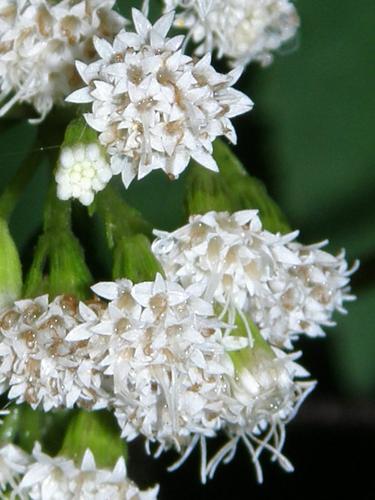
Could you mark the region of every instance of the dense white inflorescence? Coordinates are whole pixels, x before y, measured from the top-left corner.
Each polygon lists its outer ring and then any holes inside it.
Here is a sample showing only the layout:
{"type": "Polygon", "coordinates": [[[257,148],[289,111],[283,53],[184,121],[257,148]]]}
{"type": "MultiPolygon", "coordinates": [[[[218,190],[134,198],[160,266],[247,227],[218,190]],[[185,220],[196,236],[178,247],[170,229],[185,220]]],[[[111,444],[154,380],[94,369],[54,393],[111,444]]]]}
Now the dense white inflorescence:
{"type": "Polygon", "coordinates": [[[43,0],[0,0],[0,86],[2,99],[7,99],[0,109],[0,116],[4,115],[15,103],[32,103],[42,120],[55,103],[63,103],[65,97],[80,85],[80,79],[75,69],[74,63],[76,58],[89,63],[95,55],[91,41],[95,35],[110,39],[124,24],[124,19],[112,9],[115,0],[89,0],[75,1],[65,0],[54,2],[43,0]]]}
{"type": "Polygon", "coordinates": [[[173,12],[161,18],[153,25],[138,11],[133,8],[133,17],[136,33],[123,30],[115,37],[113,44],[98,38],[93,40],[100,59],[88,65],[78,60],[77,69],[87,86],[71,94],[66,100],[77,103],[93,103],[91,112],[85,114],[85,119],[90,126],[100,133],[99,140],[111,156],[113,174],[121,173],[126,188],[136,176],[138,180],[157,168],[163,170],[172,178],[176,178],[187,166],[191,158],[207,168],[217,171],[217,165],[212,156],[212,142],[216,137],[224,135],[232,142],[236,142],[236,135],[230,119],[249,110],[253,104],[248,97],[231,87],[240,75],[240,70],[235,70],[226,75],[216,72],[210,63],[210,58],[208,54],[197,62],[182,52],[183,35],[171,38],[166,37],[173,21],[173,12]]]}
{"type": "MultiPolygon", "coordinates": [[[[261,471],[258,459],[262,448],[269,449],[285,469],[291,466],[281,453],[284,440],[285,425],[314,384],[302,381],[308,374],[294,362],[296,354],[286,356],[271,347],[255,332],[250,340],[236,324],[229,325],[216,317],[213,305],[202,297],[208,287],[202,282],[184,287],[157,274],[154,281],[135,284],[128,280],[99,283],[92,288],[96,294],[108,301],[107,305],[97,300],[79,304],[70,296],[61,296],[49,303],[47,296],[17,302],[1,316],[0,368],[2,392],[10,388],[8,397],[19,403],[25,401],[35,408],[40,404],[46,412],[52,408],[79,406],[93,409],[106,407],[114,410],[124,438],[129,441],[141,435],[146,438],[147,447],[154,442],[157,446],[156,455],[172,447],[182,455],[173,469],[183,462],[199,442],[202,454],[201,476],[203,481],[212,476],[218,464],[234,455],[238,441],[243,440],[251,452],[261,481],[261,471]],[[227,433],[229,441],[211,460],[207,460],[206,439],[215,437],[219,431],[227,433]]],[[[27,477],[38,477],[37,464],[27,477]]],[[[50,476],[46,484],[51,485],[53,481],[50,476]]],[[[44,475],[50,469],[43,467],[44,475]]]]}
{"type": "Polygon", "coordinates": [[[279,346],[291,347],[291,341],[302,332],[312,337],[324,334],[321,326],[332,326],[332,315],[335,310],[345,312],[343,303],[354,298],[349,292],[349,277],[354,269],[349,270],[344,253],[334,256],[320,249],[325,243],[307,246],[295,242],[298,232],[285,235],[271,233],[263,229],[256,210],[244,210],[231,215],[225,212],[210,212],[203,215],[192,216],[188,224],[171,233],[156,231],[157,238],[153,244],[153,251],[162,263],[168,278],[188,286],[194,283],[205,287],[204,298],[216,302],[232,323],[236,313],[248,315],[258,326],[264,338],[279,346]]]}
{"type": "Polygon", "coordinates": [[[4,311],[0,319],[0,387],[2,393],[8,389],[8,398],[19,403],[26,401],[34,408],[42,406],[44,411],[62,407],[72,408],[75,403],[86,408],[100,408],[108,406],[108,397],[103,388],[103,376],[100,372],[98,363],[95,357],[99,347],[93,338],[93,347],[86,341],[72,342],[67,340],[67,335],[97,322],[102,313],[102,306],[98,301],[90,304],[78,303],[73,296],[61,296],[49,302],[47,295],[35,298],[17,301],[12,308],[4,311]]]}
{"type": "Polygon", "coordinates": [[[263,476],[259,457],[264,449],[271,453],[271,458],[287,471],[293,471],[293,466],[281,452],[285,441],[285,426],[296,414],[301,404],[315,386],[315,382],[305,379],[310,375],[303,367],[295,362],[301,353],[295,353],[287,355],[278,349],[272,348],[263,340],[258,338],[254,346],[232,354],[236,371],[235,377],[229,380],[231,398],[228,402],[226,420],[223,429],[228,437],[228,441],[210,460],[206,469],[207,477],[212,478],[218,465],[222,462],[227,463],[233,456],[240,441],[244,444],[249,452],[254,465],[258,482],[262,482],[263,476]]]}
{"type": "Polygon", "coordinates": [[[166,11],[177,9],[177,14],[175,22],[175,27],[187,29],[189,35],[197,46],[196,53],[199,55],[216,50],[218,57],[228,57],[234,65],[245,65],[253,61],[266,65],[272,61],[272,52],[279,49],[281,45],[294,36],[299,26],[299,19],[294,5],[288,0],[164,0],[166,11]]]}
{"type": "Polygon", "coordinates": [[[88,448],[83,457],[80,467],[76,466],[72,460],[59,456],[51,457],[42,452],[40,444],[36,442],[31,456],[18,447],[11,445],[6,445],[0,448],[0,486],[2,490],[11,489],[10,498],[30,499],[35,500],[60,499],[73,500],[79,499],[83,500],[96,499],[131,500],[156,500],[158,492],[158,486],[142,491],[132,481],[127,478],[127,473],[124,457],[119,458],[113,470],[97,468],[93,454],[88,448]]]}
{"type": "Polygon", "coordinates": [[[226,375],[233,375],[233,366],[227,351],[247,346],[247,339],[232,337],[223,324],[214,316],[212,306],[194,294],[200,291],[192,287],[185,289],[174,283],[167,282],[159,274],[154,281],[133,285],[126,280],[115,283],[100,283],[92,289],[101,296],[111,300],[106,314],[98,325],[92,328],[93,333],[108,337],[108,354],[102,364],[107,367],[105,373],[113,376],[115,412],[125,438],[130,440],[141,434],[151,442],[157,442],[162,450],[175,447],[179,452],[190,445],[196,434],[212,437],[222,424],[222,415],[225,404],[223,397],[227,389],[226,375]]]}
{"type": "MultiPolygon", "coordinates": [[[[7,489],[10,489],[14,495],[19,491],[17,491],[19,480],[26,471],[31,461],[30,456],[18,447],[11,444],[7,444],[0,447],[0,497],[3,497],[4,493],[7,489]]],[[[10,498],[15,498],[11,496],[10,498]]]]}
{"type": "Polygon", "coordinates": [[[94,143],[86,144],[79,143],[71,147],[65,146],[61,152],[55,177],[57,182],[57,197],[65,201],[71,198],[77,198],[83,205],[90,205],[94,199],[95,193],[104,189],[111,178],[112,174],[110,167],[99,145],[94,143]]]}

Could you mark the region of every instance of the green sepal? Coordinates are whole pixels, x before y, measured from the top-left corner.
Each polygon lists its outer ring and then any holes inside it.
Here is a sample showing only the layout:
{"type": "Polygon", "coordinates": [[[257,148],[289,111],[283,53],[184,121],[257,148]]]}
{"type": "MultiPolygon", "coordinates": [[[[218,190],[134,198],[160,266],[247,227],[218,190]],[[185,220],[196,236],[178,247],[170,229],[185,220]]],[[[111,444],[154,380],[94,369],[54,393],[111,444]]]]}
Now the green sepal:
{"type": "Polygon", "coordinates": [[[141,233],[151,237],[152,233],[152,228],[148,221],[145,220],[138,210],[128,205],[118,192],[110,185],[101,192],[97,194],[93,206],[93,211],[98,212],[103,221],[108,245],[111,249],[125,236],[130,236],[141,233]]]}
{"type": "Polygon", "coordinates": [[[250,209],[258,209],[260,218],[265,229],[274,233],[287,233],[291,230],[286,218],[274,200],[269,195],[263,183],[258,179],[249,175],[244,167],[237,157],[233,154],[230,148],[218,138],[213,145],[214,149],[213,154],[215,159],[219,166],[222,181],[230,195],[232,202],[235,206],[235,210],[250,209]]]}
{"type": "Polygon", "coordinates": [[[35,443],[37,441],[41,442],[45,428],[44,425],[44,421],[45,413],[37,409],[33,410],[29,405],[25,404],[20,406],[19,411],[20,417],[19,419],[17,444],[27,452],[31,453],[35,443]]]}
{"type": "Polygon", "coordinates": [[[120,456],[126,457],[127,453],[125,441],[120,438],[120,431],[112,414],[105,411],[88,412],[81,410],[76,412],[69,425],[65,435],[62,447],[58,454],[74,460],[77,465],[80,465],[86,449],[90,449],[94,456],[97,466],[101,468],[113,468],[120,456]]]}
{"type": "Polygon", "coordinates": [[[18,433],[19,426],[20,422],[20,408],[17,406],[11,406],[9,409],[9,414],[4,417],[0,425],[0,446],[10,443],[14,442],[15,439],[18,433]]]}
{"type": "Polygon", "coordinates": [[[236,210],[236,205],[229,191],[229,187],[224,183],[220,174],[206,169],[199,165],[193,160],[189,167],[186,184],[186,192],[185,201],[186,209],[188,214],[203,214],[212,211],[220,212],[225,211],[232,212],[236,210]]]}
{"type": "Polygon", "coordinates": [[[90,295],[89,288],[93,281],[89,270],[86,264],[83,251],[81,246],[71,229],[71,207],[70,202],[64,202],[57,199],[54,185],[49,193],[44,216],[44,233],[40,236],[35,250],[32,264],[27,276],[24,291],[24,297],[34,297],[46,293],[52,298],[61,294],[71,294],[80,299],[86,298],[90,295]]]}
{"type": "Polygon", "coordinates": [[[117,244],[114,249],[113,256],[113,279],[124,278],[128,278],[134,283],[139,283],[143,281],[153,281],[157,273],[164,274],[161,265],[154,255],[151,250],[150,243],[147,237],[141,234],[137,234],[129,237],[124,236],[117,244]]]}
{"type": "Polygon", "coordinates": [[[86,264],[83,251],[79,242],[70,230],[61,234],[56,238],[52,238],[50,242],[49,273],[49,293],[51,297],[63,294],[73,294],[79,299],[86,299],[90,294],[89,289],[93,279],[86,264]]]}
{"type": "Polygon", "coordinates": [[[258,328],[252,320],[248,317],[241,317],[237,312],[235,320],[235,328],[232,330],[231,335],[236,336],[248,337],[247,327],[251,330],[252,345],[236,351],[230,351],[229,354],[236,370],[239,371],[243,368],[249,368],[256,363],[257,358],[261,355],[269,359],[273,359],[275,356],[271,347],[268,343],[262,336],[258,328]],[[248,323],[246,328],[245,320],[248,323]]]}
{"type": "Polygon", "coordinates": [[[286,233],[290,232],[290,228],[285,217],[278,206],[269,195],[263,183],[259,180],[249,175],[239,160],[221,140],[217,139],[213,145],[213,155],[219,167],[219,173],[212,172],[198,165],[192,160],[187,177],[185,202],[187,214],[203,214],[209,211],[222,211],[233,212],[246,209],[257,209],[264,229],[274,232],[286,233]]]}
{"type": "Polygon", "coordinates": [[[97,133],[95,130],[88,126],[86,122],[83,117],[81,117],[71,121],[66,129],[62,147],[68,146],[71,147],[78,143],[79,144],[88,144],[98,142],[97,133]]]}
{"type": "Polygon", "coordinates": [[[2,218],[0,218],[0,309],[12,303],[21,296],[22,288],[22,271],[21,264],[17,248],[11,235],[6,221],[2,218]]]}

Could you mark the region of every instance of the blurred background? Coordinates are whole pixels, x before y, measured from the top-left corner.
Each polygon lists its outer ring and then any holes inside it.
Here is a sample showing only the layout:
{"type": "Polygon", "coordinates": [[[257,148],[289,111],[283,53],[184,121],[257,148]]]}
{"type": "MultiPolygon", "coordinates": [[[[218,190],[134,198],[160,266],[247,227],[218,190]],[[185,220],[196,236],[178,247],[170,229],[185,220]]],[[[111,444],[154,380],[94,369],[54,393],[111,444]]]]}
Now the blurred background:
{"type": "MultiPolygon", "coordinates": [[[[296,4],[301,18],[301,26],[297,40],[282,49],[271,66],[265,69],[250,66],[238,85],[255,101],[254,111],[236,121],[239,140],[235,151],[250,172],[263,180],[271,194],[286,214],[292,227],[301,229],[301,241],[309,243],[329,238],[332,253],[346,247],[349,262],[359,257],[362,266],[353,278],[353,289],[358,301],[348,304],[349,316],[337,317],[338,326],[327,331],[327,339],[301,341],[297,347],[303,350],[303,363],[318,382],[317,388],[305,403],[296,419],[289,425],[285,452],[296,467],[295,474],[287,475],[264,456],[265,485],[256,486],[254,471],[246,452],[241,448],[232,463],[219,469],[214,480],[204,488],[199,485],[197,452],[178,472],[169,475],[164,468],[173,461],[173,455],[157,461],[145,456],[139,444],[131,445],[130,474],[143,485],[161,481],[161,499],[235,499],[239,498],[268,499],[343,498],[354,486],[356,499],[375,499],[375,476],[373,472],[373,458],[375,450],[375,261],[375,150],[374,142],[375,86],[375,4],[374,0],[297,0],[296,4]]],[[[163,175],[156,174],[132,185],[125,197],[143,212],[157,228],[173,229],[181,222],[183,178],[171,184],[163,175]]],[[[47,166],[42,164],[12,218],[11,231],[27,264],[41,223],[43,201],[47,183],[47,166]]],[[[32,143],[35,131],[31,125],[10,120],[0,125],[0,186],[12,177],[32,143]]],[[[103,277],[108,272],[104,249],[96,245],[94,236],[85,235],[87,260],[98,269],[97,278],[103,277]]]]}

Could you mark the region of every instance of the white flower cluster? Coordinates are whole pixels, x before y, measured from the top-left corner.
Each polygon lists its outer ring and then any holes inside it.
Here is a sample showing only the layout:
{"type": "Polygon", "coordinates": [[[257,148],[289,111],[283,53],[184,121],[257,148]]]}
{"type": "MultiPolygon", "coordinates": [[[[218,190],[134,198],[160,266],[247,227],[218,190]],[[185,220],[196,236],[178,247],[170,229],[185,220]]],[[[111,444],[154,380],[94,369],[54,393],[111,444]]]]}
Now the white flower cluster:
{"type": "Polygon", "coordinates": [[[206,288],[199,283],[184,287],[157,274],[156,280],[133,285],[129,280],[99,283],[93,287],[94,291],[109,302],[105,307],[101,301],[78,304],[72,297],[62,296],[49,303],[46,295],[33,300],[19,301],[1,317],[0,367],[2,392],[10,388],[8,397],[19,402],[27,401],[34,408],[41,404],[46,412],[52,408],[78,406],[95,409],[104,407],[114,410],[125,439],[131,440],[140,435],[145,436],[147,444],[157,443],[157,454],[172,447],[182,455],[176,466],[180,465],[200,441],[202,452],[201,480],[212,476],[219,462],[233,456],[239,439],[243,439],[257,464],[259,481],[261,476],[258,458],[262,448],[270,450],[284,468],[289,466],[281,451],[285,423],[293,416],[298,406],[312,387],[312,383],[303,381],[308,374],[294,362],[295,356],[286,356],[257,341],[249,348],[249,340],[216,316],[212,304],[201,297],[206,288]],[[215,437],[219,431],[227,433],[230,441],[208,463],[205,439],[215,437]]]}
{"type": "Polygon", "coordinates": [[[34,409],[40,404],[45,411],[55,408],[63,407],[72,408],[75,403],[83,407],[96,409],[107,406],[108,398],[103,388],[104,383],[95,357],[97,346],[91,347],[88,342],[67,342],[67,334],[79,330],[81,326],[96,323],[102,314],[102,307],[98,301],[91,304],[78,303],[73,296],[59,296],[50,303],[46,295],[32,299],[27,299],[15,302],[13,307],[3,313],[0,319],[0,388],[2,393],[9,388],[8,399],[15,399],[17,403],[28,402],[34,409]]]}
{"type": "Polygon", "coordinates": [[[77,143],[74,147],[64,147],[61,152],[55,177],[57,182],[57,196],[63,200],[67,200],[71,198],[77,198],[83,205],[90,205],[94,199],[95,193],[102,190],[113,176],[109,165],[99,145],[94,143],[86,144],[77,143]]]}
{"type": "Polygon", "coordinates": [[[294,5],[288,0],[164,0],[166,12],[175,9],[179,11],[174,25],[179,28],[186,28],[193,41],[198,45],[195,52],[199,55],[216,50],[219,57],[227,57],[236,65],[245,65],[253,61],[266,65],[272,62],[272,51],[276,50],[285,42],[294,36],[299,26],[299,19],[294,5]]]}
{"type": "Polygon", "coordinates": [[[236,368],[236,377],[230,380],[232,401],[229,407],[224,430],[228,436],[228,442],[211,459],[207,466],[207,476],[212,479],[218,465],[222,462],[227,463],[234,455],[237,445],[240,440],[244,443],[249,452],[255,467],[258,482],[262,482],[263,477],[262,470],[259,460],[261,452],[265,449],[271,452],[272,460],[277,461],[281,467],[287,471],[293,471],[293,466],[282,453],[285,437],[285,426],[296,414],[300,406],[315,386],[315,382],[304,380],[310,375],[303,367],[295,362],[301,353],[295,353],[287,355],[279,349],[272,348],[264,341],[257,339],[256,347],[232,354],[236,368]]]}
{"type": "Polygon", "coordinates": [[[345,312],[343,303],[354,298],[349,292],[349,276],[355,269],[349,269],[343,251],[336,257],[320,249],[327,243],[305,246],[294,241],[299,232],[284,235],[271,233],[263,229],[256,210],[245,210],[233,214],[212,212],[191,217],[188,224],[171,233],[156,231],[157,238],[153,244],[153,251],[162,263],[169,279],[180,282],[186,287],[194,283],[204,287],[204,299],[214,300],[229,317],[229,322],[233,323],[235,314],[247,314],[257,325],[264,338],[276,345],[291,348],[291,341],[302,332],[312,337],[323,335],[322,326],[333,326],[332,315],[335,310],[345,312]]]}
{"type": "Polygon", "coordinates": [[[3,497],[5,491],[10,487],[13,492],[17,491],[17,485],[22,474],[24,474],[30,461],[28,455],[18,447],[11,444],[0,446],[0,497],[3,497]]]}
{"type": "Polygon", "coordinates": [[[247,345],[247,339],[229,336],[230,331],[224,331],[224,326],[214,315],[212,306],[195,295],[200,290],[184,289],[177,284],[165,281],[159,274],[154,282],[144,282],[133,286],[128,281],[98,284],[93,289],[104,298],[111,300],[107,312],[98,325],[90,330],[96,334],[101,334],[108,337],[108,356],[102,361],[107,368],[105,373],[112,375],[114,380],[115,410],[124,437],[129,440],[142,433],[149,441],[157,441],[163,450],[173,446],[179,451],[189,444],[196,434],[212,436],[220,426],[225,404],[223,397],[226,391],[225,375],[234,376],[234,369],[225,349],[238,349],[247,345]]]}
{"type": "Polygon", "coordinates": [[[18,447],[11,445],[7,445],[0,448],[0,484],[3,491],[11,487],[11,498],[39,500],[60,499],[69,500],[88,499],[139,500],[156,500],[158,492],[158,486],[145,491],[140,491],[136,485],[128,479],[125,462],[122,456],[117,462],[113,470],[98,469],[90,449],[85,451],[80,468],[76,466],[72,460],[59,456],[51,457],[43,453],[39,443],[35,443],[33,451],[31,456],[24,452],[18,447]]]}
{"type": "MultiPolygon", "coordinates": [[[[248,338],[239,335],[215,316],[212,305],[201,297],[204,287],[193,284],[185,288],[158,275],[154,282],[146,282],[134,285],[128,280],[97,284],[93,288],[96,293],[110,302],[99,323],[69,335],[69,340],[78,341],[100,336],[106,339],[105,355],[101,363],[105,368],[105,374],[113,377],[113,407],[124,437],[129,441],[142,434],[146,439],[148,444],[154,442],[158,445],[156,455],[172,447],[181,453],[181,458],[172,469],[184,462],[199,441],[202,451],[201,477],[203,481],[212,476],[219,462],[234,454],[238,440],[243,439],[249,448],[256,463],[262,447],[248,443],[261,443],[265,434],[268,442],[263,446],[272,452],[284,468],[290,466],[280,452],[283,442],[284,425],[294,414],[297,407],[312,388],[313,383],[301,381],[308,374],[293,361],[294,357],[281,358],[282,354],[268,348],[248,347],[248,338]],[[230,441],[207,464],[206,439],[216,436],[219,431],[227,433],[230,441]]],[[[259,481],[262,475],[257,464],[259,481]]]]}
{"type": "Polygon", "coordinates": [[[133,8],[133,19],[136,33],[121,30],[111,44],[102,39],[94,38],[94,45],[100,57],[98,61],[88,65],[78,61],[77,69],[87,86],[71,94],[66,100],[77,103],[92,103],[92,112],[84,115],[87,123],[100,134],[99,140],[111,156],[111,166],[114,174],[121,174],[126,188],[136,176],[139,180],[155,169],[161,169],[174,179],[187,167],[191,158],[211,170],[218,170],[212,155],[212,141],[222,134],[232,142],[236,142],[236,135],[230,119],[249,110],[253,104],[248,97],[231,87],[240,75],[240,69],[225,75],[216,72],[210,63],[209,54],[197,62],[182,52],[183,35],[172,38],[166,37],[173,21],[174,14],[170,13],[161,18],[153,25],[138,11],[133,8]]]}
{"type": "Polygon", "coordinates": [[[111,38],[124,24],[124,19],[112,9],[115,0],[87,0],[75,1],[65,0],[54,2],[43,0],[0,0],[0,86],[2,99],[9,98],[0,109],[1,117],[15,104],[24,102],[32,104],[43,119],[55,103],[62,103],[67,95],[80,85],[80,79],[73,65],[76,59],[90,62],[95,54],[92,44],[93,35],[111,38]]]}

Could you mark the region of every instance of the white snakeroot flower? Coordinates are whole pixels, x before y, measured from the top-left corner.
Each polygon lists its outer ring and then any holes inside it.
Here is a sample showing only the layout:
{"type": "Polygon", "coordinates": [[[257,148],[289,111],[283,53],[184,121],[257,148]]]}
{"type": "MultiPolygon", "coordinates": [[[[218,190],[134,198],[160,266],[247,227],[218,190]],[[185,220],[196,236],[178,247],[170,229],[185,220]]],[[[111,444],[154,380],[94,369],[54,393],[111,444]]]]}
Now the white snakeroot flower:
{"type": "Polygon", "coordinates": [[[227,400],[225,431],[230,440],[209,460],[206,471],[208,477],[212,478],[220,462],[228,463],[234,455],[239,441],[243,442],[248,450],[255,467],[258,483],[263,481],[262,470],[259,459],[263,450],[268,450],[271,454],[271,459],[278,462],[281,467],[287,471],[293,471],[293,466],[281,452],[285,441],[285,426],[295,416],[304,400],[315,387],[315,382],[305,380],[309,374],[304,368],[295,362],[301,353],[286,354],[276,348],[272,349],[262,340],[257,339],[255,347],[232,354],[236,370],[235,377],[229,380],[231,398],[227,400]]]}
{"type": "Polygon", "coordinates": [[[229,387],[224,375],[233,375],[233,366],[228,351],[242,348],[247,345],[247,339],[229,336],[230,330],[214,316],[212,306],[199,297],[200,291],[197,287],[184,288],[157,275],[155,281],[133,285],[127,279],[114,283],[100,283],[92,288],[96,293],[110,301],[107,311],[99,324],[91,329],[93,333],[108,338],[108,355],[103,361],[107,374],[113,376],[115,414],[122,429],[122,436],[131,441],[140,434],[146,437],[147,443],[155,442],[159,445],[157,454],[171,447],[180,452],[187,452],[184,457],[190,453],[199,439],[214,436],[223,424],[224,395],[229,387]]]}
{"type": "Polygon", "coordinates": [[[94,199],[95,193],[102,190],[113,176],[109,165],[100,146],[94,143],[86,144],[79,143],[71,147],[67,146],[62,149],[59,159],[58,166],[56,173],[57,189],[57,195],[60,199],[65,200],[72,198],[77,198],[84,205],[90,205],[94,199]]]}
{"type": "Polygon", "coordinates": [[[204,298],[209,301],[213,300],[221,306],[223,318],[226,314],[231,324],[237,311],[246,323],[245,313],[254,321],[265,338],[276,344],[290,348],[292,339],[299,333],[315,336],[324,334],[320,326],[332,326],[332,315],[335,310],[344,312],[343,302],[355,299],[349,292],[349,277],[356,267],[349,269],[343,252],[336,257],[320,249],[324,244],[305,246],[295,242],[298,232],[285,235],[273,234],[263,229],[256,210],[244,210],[231,215],[226,212],[209,212],[203,215],[192,216],[188,224],[171,233],[156,231],[157,238],[151,247],[161,262],[169,279],[179,282],[185,287],[195,283],[204,287],[204,298]]]}
{"type": "Polygon", "coordinates": [[[89,63],[95,54],[92,45],[92,39],[94,35],[111,38],[124,24],[124,19],[112,9],[115,0],[86,0],[71,2],[67,0],[52,2],[45,0],[1,0],[0,5],[0,78],[1,100],[7,99],[0,109],[1,117],[15,104],[24,102],[33,105],[42,120],[54,104],[63,102],[65,97],[80,85],[80,79],[75,69],[74,62],[77,58],[89,63]]]}
{"type": "MultiPolygon", "coordinates": [[[[11,444],[7,444],[0,447],[0,495],[2,498],[2,492],[5,492],[9,488],[13,494],[19,493],[18,490],[18,485],[22,475],[26,472],[27,468],[31,461],[29,455],[19,448],[11,444]]],[[[23,498],[20,496],[16,498],[23,498]]]]}
{"type": "Polygon", "coordinates": [[[93,40],[100,59],[92,64],[77,63],[77,69],[87,86],[71,94],[66,101],[78,103],[92,103],[92,112],[85,114],[86,123],[100,133],[99,139],[110,155],[113,174],[122,174],[123,183],[127,187],[135,177],[141,179],[155,169],[161,169],[174,179],[185,169],[192,158],[205,167],[212,170],[218,169],[212,154],[212,143],[216,137],[224,135],[232,142],[236,142],[236,135],[230,119],[249,110],[253,104],[247,96],[231,87],[240,76],[241,70],[235,70],[225,75],[216,72],[210,63],[210,54],[197,62],[182,52],[183,35],[172,38],[166,37],[173,21],[173,12],[161,18],[153,25],[137,10],[133,8],[133,19],[136,33],[123,30],[115,37],[113,44],[97,37],[93,40]]]}
{"type": "Polygon", "coordinates": [[[61,296],[49,302],[47,295],[33,299],[26,299],[15,302],[13,307],[3,313],[0,319],[0,386],[2,393],[9,388],[8,398],[20,404],[25,401],[35,408],[41,405],[45,411],[55,408],[63,407],[72,408],[75,404],[89,408],[102,408],[108,406],[108,397],[103,388],[104,384],[102,372],[94,356],[95,352],[85,340],[67,341],[68,334],[79,332],[98,322],[102,312],[102,307],[99,303],[91,304],[78,303],[72,296],[61,296]]]}
{"type": "Polygon", "coordinates": [[[352,267],[348,268],[344,250],[335,256],[321,249],[329,242],[325,241],[310,245],[303,245],[297,242],[288,243],[288,248],[295,253],[299,260],[299,265],[286,264],[277,276],[268,283],[272,293],[272,297],[267,308],[263,311],[252,309],[253,320],[263,326],[262,332],[265,337],[280,339],[288,329],[294,338],[296,333],[304,333],[311,337],[325,336],[322,327],[330,327],[336,324],[332,317],[335,311],[346,315],[345,302],[355,300],[355,296],[350,293],[350,277],[359,266],[359,262],[355,261],[352,267]]]}
{"type": "Polygon", "coordinates": [[[83,457],[81,466],[77,467],[72,460],[60,456],[50,457],[42,452],[39,443],[35,443],[32,455],[33,462],[28,468],[19,486],[20,494],[24,495],[33,500],[47,500],[52,499],[77,500],[103,499],[124,500],[157,500],[158,486],[145,491],[140,491],[136,485],[127,478],[127,472],[124,457],[119,458],[113,470],[98,469],[91,451],[87,449],[83,457]]]}
{"type": "Polygon", "coordinates": [[[272,62],[272,52],[276,50],[285,42],[294,36],[299,26],[299,19],[294,5],[288,0],[164,0],[166,11],[177,9],[177,14],[175,22],[175,27],[188,29],[188,38],[191,37],[197,45],[196,52],[199,55],[216,50],[219,57],[228,57],[234,65],[245,65],[253,61],[259,62],[263,65],[267,65],[272,62]]]}

